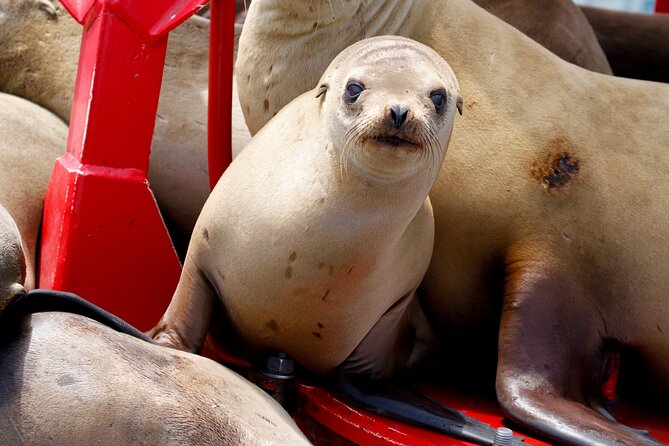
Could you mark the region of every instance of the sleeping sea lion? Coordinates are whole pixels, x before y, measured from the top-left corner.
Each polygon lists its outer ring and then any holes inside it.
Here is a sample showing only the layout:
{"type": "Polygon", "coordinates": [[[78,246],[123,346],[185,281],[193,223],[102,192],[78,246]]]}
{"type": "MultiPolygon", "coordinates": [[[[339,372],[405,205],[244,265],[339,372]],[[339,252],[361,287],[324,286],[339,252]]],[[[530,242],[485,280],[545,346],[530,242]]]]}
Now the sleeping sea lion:
{"type": "MultiPolygon", "coordinates": [[[[37,314],[26,317],[7,305],[25,297],[25,264],[19,230],[8,212],[0,205],[0,444],[52,444],[85,445],[97,443],[117,444],[286,445],[305,445],[309,444],[287,413],[263,391],[224,367],[202,357],[158,346],[115,331],[83,316],[58,312],[37,314]]],[[[41,298],[50,302],[52,296],[41,298]]]]}

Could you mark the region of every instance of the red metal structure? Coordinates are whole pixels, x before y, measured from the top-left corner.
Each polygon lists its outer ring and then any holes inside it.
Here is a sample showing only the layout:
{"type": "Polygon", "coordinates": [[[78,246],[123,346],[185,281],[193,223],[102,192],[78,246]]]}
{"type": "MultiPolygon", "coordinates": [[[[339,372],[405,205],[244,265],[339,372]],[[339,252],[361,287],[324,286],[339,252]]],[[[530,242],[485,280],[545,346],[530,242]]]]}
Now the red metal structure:
{"type": "Polygon", "coordinates": [[[63,0],[62,4],[84,28],[66,153],[58,159],[46,194],[39,281],[39,287],[75,292],[142,329],[147,329],[160,317],[170,299],[180,274],[180,265],[148,184],[147,177],[150,149],[167,45],[167,33],[201,7],[207,0],[165,0],[157,3],[138,0],[63,0]]]}
{"type": "Polygon", "coordinates": [[[669,0],[656,0],[655,8],[655,12],[658,13],[669,13],[669,0]]]}
{"type": "MultiPolygon", "coordinates": [[[[60,0],[84,29],[66,153],[57,161],[45,200],[39,287],[75,292],[142,329],[150,328],[164,311],[179,279],[180,266],[148,184],[147,176],[150,148],[169,32],[202,6],[208,0],[60,0]]],[[[409,445],[464,445],[468,443],[376,416],[346,405],[326,390],[307,384],[299,384],[300,404],[295,419],[317,444],[409,445]]],[[[210,182],[212,188],[231,160],[231,99],[234,5],[233,0],[211,0],[211,15],[209,142],[209,162],[210,182]]],[[[424,385],[422,390],[434,398],[496,427],[505,424],[500,409],[494,401],[424,385]]],[[[640,414],[623,410],[624,420],[635,426],[651,428],[654,437],[669,442],[666,419],[644,416],[642,424],[640,414]]],[[[656,12],[669,12],[669,0],[657,0],[656,12]]],[[[541,445],[546,444],[528,437],[528,444],[541,445]]]]}

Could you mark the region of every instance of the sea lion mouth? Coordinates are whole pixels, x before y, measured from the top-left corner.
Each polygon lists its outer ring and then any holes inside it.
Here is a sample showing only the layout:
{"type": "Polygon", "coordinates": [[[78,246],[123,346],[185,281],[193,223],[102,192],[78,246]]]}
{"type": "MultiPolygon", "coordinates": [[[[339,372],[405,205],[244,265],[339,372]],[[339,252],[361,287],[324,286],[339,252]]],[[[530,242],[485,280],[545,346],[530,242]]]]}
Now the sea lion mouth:
{"type": "Polygon", "coordinates": [[[396,147],[403,146],[408,146],[412,148],[418,147],[418,145],[414,142],[400,137],[395,135],[391,136],[379,136],[371,138],[374,142],[376,142],[384,145],[388,145],[396,147]]]}

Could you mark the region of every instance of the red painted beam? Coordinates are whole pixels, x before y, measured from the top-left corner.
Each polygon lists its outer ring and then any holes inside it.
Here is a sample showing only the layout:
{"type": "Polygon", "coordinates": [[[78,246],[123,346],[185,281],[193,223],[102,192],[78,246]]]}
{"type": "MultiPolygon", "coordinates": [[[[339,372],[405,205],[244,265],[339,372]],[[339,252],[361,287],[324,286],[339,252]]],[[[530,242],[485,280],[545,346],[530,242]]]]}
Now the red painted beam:
{"type": "Polygon", "coordinates": [[[166,0],[156,3],[137,0],[61,0],[63,4],[84,27],[66,153],[58,159],[46,194],[41,251],[39,286],[77,293],[142,329],[150,328],[159,318],[168,304],[180,274],[180,265],[148,184],[147,175],[151,143],[167,45],[167,33],[199,8],[206,0],[166,0]]]}
{"type": "Polygon", "coordinates": [[[669,13],[669,0],[656,0],[655,8],[655,12],[658,13],[669,13]]]}
{"type": "Polygon", "coordinates": [[[208,164],[210,187],[213,189],[221,175],[230,163],[232,159],[231,126],[232,83],[234,39],[235,2],[230,0],[211,0],[210,7],[210,51],[209,74],[208,145],[208,164]]]}

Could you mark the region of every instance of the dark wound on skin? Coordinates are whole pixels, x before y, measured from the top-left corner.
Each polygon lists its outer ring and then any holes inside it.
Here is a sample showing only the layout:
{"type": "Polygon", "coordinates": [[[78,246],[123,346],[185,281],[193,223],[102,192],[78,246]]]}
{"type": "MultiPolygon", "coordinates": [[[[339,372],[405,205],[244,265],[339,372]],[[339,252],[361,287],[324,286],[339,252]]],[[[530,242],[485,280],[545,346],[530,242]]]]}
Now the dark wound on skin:
{"type": "Polygon", "coordinates": [[[550,145],[554,148],[560,148],[562,150],[549,154],[542,160],[535,162],[532,167],[532,175],[545,189],[558,191],[563,189],[570,184],[580,171],[580,163],[577,157],[571,152],[563,149],[569,144],[562,140],[558,139],[551,141],[550,145]]]}

